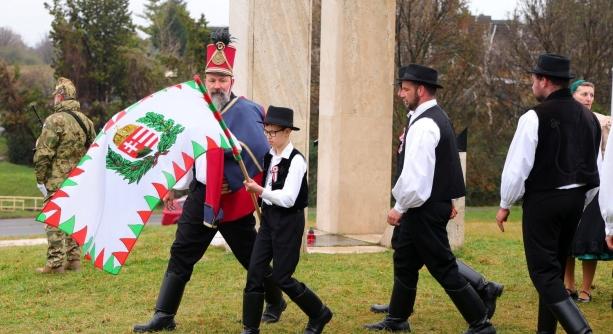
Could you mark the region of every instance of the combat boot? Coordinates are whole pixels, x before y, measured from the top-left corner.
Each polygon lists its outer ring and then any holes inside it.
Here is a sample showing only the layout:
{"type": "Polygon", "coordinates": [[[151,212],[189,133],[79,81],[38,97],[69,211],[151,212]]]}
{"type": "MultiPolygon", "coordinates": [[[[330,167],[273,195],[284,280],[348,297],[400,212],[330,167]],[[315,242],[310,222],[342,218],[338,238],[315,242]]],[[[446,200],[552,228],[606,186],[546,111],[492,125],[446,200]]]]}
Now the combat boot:
{"type": "Polygon", "coordinates": [[[64,269],[69,271],[73,271],[77,272],[81,270],[81,261],[79,260],[75,260],[71,261],[67,261],[64,265],[64,269]]]}
{"type": "Polygon", "coordinates": [[[155,312],[152,319],[147,324],[137,325],[133,326],[133,332],[143,333],[144,332],[155,332],[165,330],[173,330],[177,327],[174,318],[180,304],[186,283],[177,275],[171,272],[166,272],[164,279],[161,286],[156,305],[155,312]]]}
{"type": "Polygon", "coordinates": [[[36,272],[39,273],[45,274],[64,273],[65,271],[63,266],[56,267],[52,267],[47,264],[44,267],[36,268],[36,272]]]}

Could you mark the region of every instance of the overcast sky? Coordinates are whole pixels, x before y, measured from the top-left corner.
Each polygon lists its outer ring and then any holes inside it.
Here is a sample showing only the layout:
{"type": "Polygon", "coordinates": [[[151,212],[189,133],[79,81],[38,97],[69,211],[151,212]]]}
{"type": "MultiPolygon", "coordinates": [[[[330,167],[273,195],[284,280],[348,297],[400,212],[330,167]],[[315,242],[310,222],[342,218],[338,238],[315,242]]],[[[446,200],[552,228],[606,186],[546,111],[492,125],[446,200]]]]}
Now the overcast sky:
{"type": "MultiPolygon", "coordinates": [[[[46,1],[51,2],[51,0],[0,0],[0,26],[7,27],[21,35],[26,44],[33,46],[49,32],[52,19],[42,4],[46,1]]],[[[187,6],[193,18],[197,18],[203,13],[211,26],[228,26],[229,0],[187,0],[187,6]]],[[[470,0],[470,9],[476,14],[490,15],[495,19],[505,19],[515,7],[518,0],[470,0]]],[[[133,15],[134,24],[145,24],[144,20],[137,16],[143,12],[145,0],[130,0],[130,9],[133,15]]]]}

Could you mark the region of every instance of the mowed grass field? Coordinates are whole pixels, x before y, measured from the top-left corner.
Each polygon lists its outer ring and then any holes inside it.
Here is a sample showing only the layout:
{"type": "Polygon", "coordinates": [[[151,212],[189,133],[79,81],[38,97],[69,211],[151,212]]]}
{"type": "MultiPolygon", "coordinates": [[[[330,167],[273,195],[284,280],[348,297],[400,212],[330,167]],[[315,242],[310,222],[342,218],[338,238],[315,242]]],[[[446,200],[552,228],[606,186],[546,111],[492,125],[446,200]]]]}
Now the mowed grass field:
{"type": "MultiPolygon", "coordinates": [[[[153,311],[162,276],[166,267],[169,249],[174,237],[175,226],[161,227],[148,226],[144,231],[119,275],[113,276],[94,269],[88,262],[82,272],[45,276],[34,273],[34,268],[44,263],[45,246],[0,248],[0,333],[130,333],[133,324],[148,321],[153,311]]],[[[499,232],[493,220],[496,208],[467,208],[466,245],[455,254],[491,279],[503,283],[506,287],[493,320],[499,333],[535,333],[537,294],[529,279],[524,258],[521,237],[520,210],[513,211],[506,233],[499,232]]],[[[325,333],[368,333],[361,328],[362,324],[378,321],[383,317],[367,311],[371,303],[387,302],[392,286],[392,251],[377,254],[341,255],[303,254],[295,276],[317,292],[335,313],[325,333]]],[[[242,293],[246,274],[232,255],[219,248],[211,248],[198,264],[187,287],[176,319],[178,323],[176,333],[241,333],[242,293]]],[[[443,290],[424,268],[420,274],[415,312],[410,318],[414,333],[463,333],[467,326],[443,290]]],[[[610,306],[613,293],[612,262],[601,262],[597,271],[593,302],[578,306],[586,315],[596,333],[612,333],[613,311],[610,306]]],[[[280,323],[261,326],[262,333],[302,333],[306,318],[295,304],[290,303],[280,323]]],[[[576,275],[580,281],[579,269],[576,275]]]]}

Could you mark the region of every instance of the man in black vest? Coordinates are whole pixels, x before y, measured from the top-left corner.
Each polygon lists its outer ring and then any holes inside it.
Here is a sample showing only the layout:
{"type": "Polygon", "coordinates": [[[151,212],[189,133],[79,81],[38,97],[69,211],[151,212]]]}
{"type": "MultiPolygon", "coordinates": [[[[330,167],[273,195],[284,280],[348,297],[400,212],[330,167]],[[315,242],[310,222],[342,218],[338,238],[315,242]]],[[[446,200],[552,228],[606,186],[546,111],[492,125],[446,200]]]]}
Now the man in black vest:
{"type": "Polygon", "coordinates": [[[496,332],[488,319],[485,305],[475,290],[459,272],[455,257],[451,251],[447,235],[446,226],[452,211],[452,199],[459,198],[465,195],[465,187],[454,133],[449,119],[444,111],[438,106],[435,98],[436,90],[443,87],[437,83],[438,74],[436,70],[420,65],[412,64],[401,70],[399,95],[413,112],[405,138],[402,162],[401,173],[392,191],[396,204],[388,213],[387,221],[397,229],[393,242],[395,279],[389,306],[389,313],[383,321],[364,326],[370,330],[410,331],[408,318],[412,312],[415,301],[419,271],[423,264],[443,287],[469,325],[468,333],[476,333],[483,334],[496,332]]]}
{"type": "Polygon", "coordinates": [[[553,54],[544,54],[539,57],[536,68],[532,70],[532,92],[540,103],[520,117],[517,129],[509,150],[502,175],[500,208],[496,217],[499,228],[504,232],[504,225],[509,215],[511,205],[523,196],[523,212],[522,223],[524,247],[530,277],[539,295],[539,308],[537,330],[540,334],[555,333],[558,320],[567,333],[592,333],[588,323],[565,290],[563,279],[566,261],[574,234],[584,207],[586,191],[599,185],[597,158],[601,136],[599,124],[595,116],[572,97],[568,85],[573,76],[570,72],[570,62],[568,58],[553,54]]]}

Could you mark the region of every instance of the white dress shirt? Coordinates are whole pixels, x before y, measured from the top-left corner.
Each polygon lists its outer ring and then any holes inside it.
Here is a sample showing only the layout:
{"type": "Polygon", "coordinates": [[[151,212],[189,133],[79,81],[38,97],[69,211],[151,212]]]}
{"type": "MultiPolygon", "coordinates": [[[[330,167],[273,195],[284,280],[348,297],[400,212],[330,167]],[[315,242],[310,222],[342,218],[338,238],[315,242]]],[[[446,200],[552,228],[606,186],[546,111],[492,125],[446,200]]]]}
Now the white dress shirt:
{"type": "Polygon", "coordinates": [[[604,160],[601,165],[600,172],[600,182],[599,203],[605,224],[606,235],[613,235],[613,135],[610,135],[607,142],[604,160]]]}
{"type": "MultiPolygon", "coordinates": [[[[523,197],[525,190],[525,182],[529,175],[534,165],[536,151],[538,143],[539,118],[534,110],[530,110],[520,117],[517,128],[507,155],[501,179],[501,195],[500,208],[509,209],[516,201],[523,197]]],[[[566,189],[577,188],[585,184],[570,184],[556,188],[559,189],[566,189]]]]}
{"type": "Polygon", "coordinates": [[[272,147],[269,152],[272,156],[269,168],[267,172],[266,182],[263,193],[260,196],[264,202],[269,205],[276,205],[282,207],[289,208],[293,206],[299,194],[302,183],[302,180],[305,175],[307,168],[306,161],[302,156],[298,154],[293,157],[282,189],[272,190],[272,182],[277,176],[275,167],[280,163],[283,158],[288,159],[294,148],[291,141],[278,156],[272,147]]]}
{"type": "Polygon", "coordinates": [[[396,201],[394,208],[397,212],[404,213],[409,209],[421,206],[428,200],[431,194],[433,183],[436,158],[435,151],[440,139],[440,130],[432,118],[422,118],[416,121],[418,117],[431,107],[437,105],[437,101],[434,99],[423,103],[416,108],[412,115],[408,131],[404,145],[405,154],[403,167],[400,175],[392,191],[392,193],[396,201]]]}

